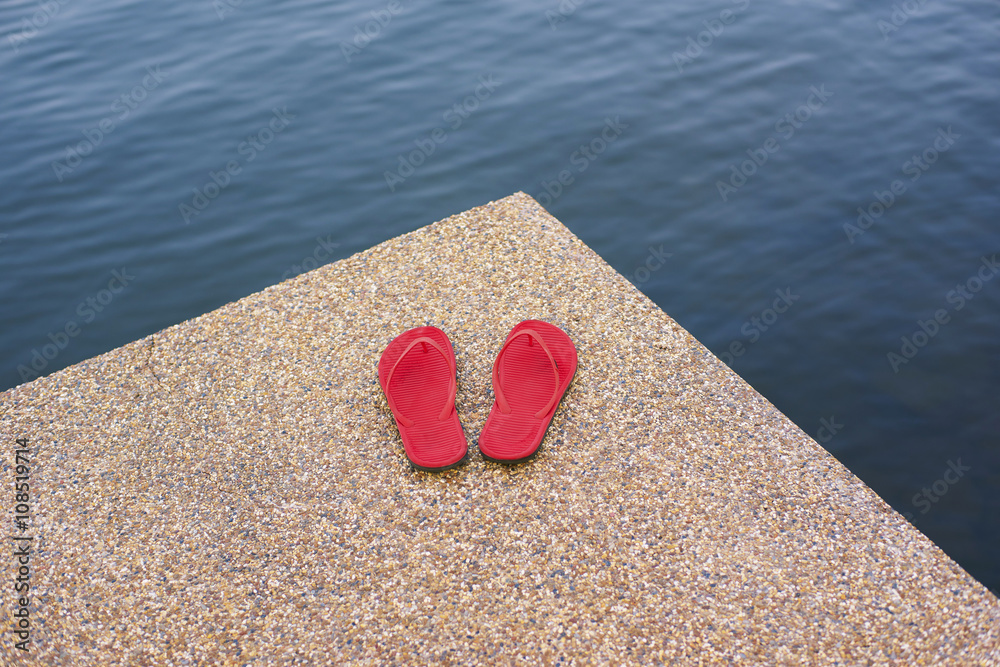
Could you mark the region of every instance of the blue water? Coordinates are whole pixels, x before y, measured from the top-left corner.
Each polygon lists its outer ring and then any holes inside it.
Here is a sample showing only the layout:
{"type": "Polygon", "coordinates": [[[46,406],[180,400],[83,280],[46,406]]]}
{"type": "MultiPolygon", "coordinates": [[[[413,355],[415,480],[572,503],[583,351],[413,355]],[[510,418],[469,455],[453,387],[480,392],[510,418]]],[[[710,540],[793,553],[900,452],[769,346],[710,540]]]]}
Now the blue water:
{"type": "Polygon", "coordinates": [[[335,2],[239,0],[185,3],[52,0],[0,5],[0,183],[0,243],[2,310],[0,388],[62,368],[266,287],[321,262],[333,261],[409,230],[521,189],[535,196],[553,213],[981,581],[1000,589],[1000,393],[1000,281],[983,259],[1000,252],[1000,5],[985,0],[844,2],[683,1],[667,3],[595,0],[490,3],[347,0],[335,2]],[[877,216],[857,226],[858,206],[877,216]],[[914,334],[920,347],[900,349],[914,334]]]}

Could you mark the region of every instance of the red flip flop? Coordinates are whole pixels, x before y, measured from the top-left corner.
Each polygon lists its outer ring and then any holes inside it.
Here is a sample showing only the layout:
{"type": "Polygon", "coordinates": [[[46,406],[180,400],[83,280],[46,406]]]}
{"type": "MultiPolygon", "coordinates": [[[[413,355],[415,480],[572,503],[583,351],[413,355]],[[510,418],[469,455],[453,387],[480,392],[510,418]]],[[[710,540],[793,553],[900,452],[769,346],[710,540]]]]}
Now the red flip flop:
{"type": "Polygon", "coordinates": [[[412,466],[420,470],[435,472],[450,469],[463,463],[467,457],[467,442],[455,406],[457,368],[451,342],[443,331],[435,327],[427,326],[412,329],[396,337],[387,347],[380,358],[378,369],[379,381],[394,417],[408,458],[412,466]]]}
{"type": "Polygon", "coordinates": [[[516,463],[527,460],[536,454],[557,408],[577,369],[577,354],[574,344],[566,333],[554,325],[538,320],[525,320],[513,328],[497,356],[492,373],[495,401],[477,444],[485,459],[503,463],[516,463]]]}

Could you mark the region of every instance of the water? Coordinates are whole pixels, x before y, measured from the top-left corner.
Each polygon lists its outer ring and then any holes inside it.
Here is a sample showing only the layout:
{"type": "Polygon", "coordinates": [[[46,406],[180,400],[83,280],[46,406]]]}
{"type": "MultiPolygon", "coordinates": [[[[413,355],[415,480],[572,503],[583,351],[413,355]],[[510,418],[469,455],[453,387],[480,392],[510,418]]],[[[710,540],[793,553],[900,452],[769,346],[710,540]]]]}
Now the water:
{"type": "Polygon", "coordinates": [[[472,7],[466,2],[258,0],[184,3],[54,0],[0,6],[0,389],[22,383],[35,353],[53,340],[65,343],[54,359],[34,358],[43,375],[237,299],[312,266],[311,256],[329,262],[446,216],[523,189],[537,199],[988,587],[1000,588],[1000,279],[977,283],[977,270],[1000,246],[1000,5],[970,0],[910,0],[893,15],[893,2],[510,2],[472,7]],[[854,231],[859,206],[882,215],[854,231]],[[918,338],[912,359],[901,356],[902,336],[918,338]],[[375,38],[353,42],[356,27],[375,38]]]}

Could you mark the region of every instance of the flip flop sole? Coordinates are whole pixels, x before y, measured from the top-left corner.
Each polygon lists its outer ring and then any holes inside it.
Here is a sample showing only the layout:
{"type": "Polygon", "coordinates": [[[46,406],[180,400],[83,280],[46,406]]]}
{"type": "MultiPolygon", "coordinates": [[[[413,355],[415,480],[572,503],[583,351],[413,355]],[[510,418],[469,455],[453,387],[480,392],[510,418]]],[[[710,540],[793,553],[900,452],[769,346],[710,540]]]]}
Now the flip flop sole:
{"type": "Polygon", "coordinates": [[[516,325],[507,337],[495,360],[493,381],[496,399],[477,443],[484,459],[500,463],[513,464],[524,462],[536,456],[546,436],[557,409],[574,379],[578,365],[576,348],[567,334],[552,324],[536,320],[527,320],[516,325]]]}
{"type": "Polygon", "coordinates": [[[469,457],[468,450],[466,453],[460,460],[452,464],[440,467],[428,467],[419,465],[414,463],[410,459],[410,467],[415,470],[426,472],[442,472],[454,469],[460,467],[468,461],[469,457]]]}
{"type": "MultiPolygon", "coordinates": [[[[516,459],[507,459],[493,458],[489,456],[480,449],[480,452],[484,459],[493,462],[506,465],[513,465],[527,462],[536,458],[540,453],[544,444],[545,439],[554,419],[555,412],[558,411],[558,406],[561,402],[561,399],[547,425],[541,439],[533,452],[523,457],[516,459]]],[[[570,386],[575,378],[576,368],[567,386],[566,391],[568,392],[570,386]]],[[[479,443],[477,439],[477,447],[479,447],[479,443]]]]}
{"type": "Polygon", "coordinates": [[[388,402],[410,466],[416,469],[431,472],[447,470],[462,464],[468,458],[468,446],[454,403],[456,363],[451,342],[443,331],[435,327],[426,326],[412,329],[396,337],[385,349],[378,364],[378,380],[388,402]]]}

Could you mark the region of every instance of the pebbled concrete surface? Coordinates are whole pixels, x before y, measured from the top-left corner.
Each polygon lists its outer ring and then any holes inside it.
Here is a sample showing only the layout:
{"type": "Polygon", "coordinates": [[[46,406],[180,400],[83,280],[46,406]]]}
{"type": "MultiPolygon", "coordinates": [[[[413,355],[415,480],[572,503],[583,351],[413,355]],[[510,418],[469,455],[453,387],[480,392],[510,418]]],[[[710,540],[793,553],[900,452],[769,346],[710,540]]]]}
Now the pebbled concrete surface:
{"type": "MultiPolygon", "coordinates": [[[[4,632],[0,663],[85,665],[450,664],[658,663],[1000,664],[1000,602],[528,196],[520,193],[415,231],[44,378],[0,394],[5,508],[12,508],[13,438],[29,437],[33,452],[32,652],[25,657],[4,632]],[[491,405],[490,368],[509,328],[527,317],[549,320],[571,334],[581,364],[536,460],[510,469],[484,461],[473,446],[491,405]],[[410,471],[375,374],[379,353],[396,334],[424,323],[444,328],[455,346],[459,373],[458,409],[473,450],[469,464],[443,475],[410,471]]],[[[10,627],[16,562],[6,558],[0,585],[10,627]]]]}

